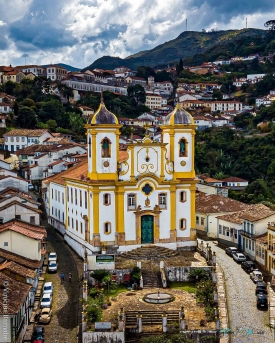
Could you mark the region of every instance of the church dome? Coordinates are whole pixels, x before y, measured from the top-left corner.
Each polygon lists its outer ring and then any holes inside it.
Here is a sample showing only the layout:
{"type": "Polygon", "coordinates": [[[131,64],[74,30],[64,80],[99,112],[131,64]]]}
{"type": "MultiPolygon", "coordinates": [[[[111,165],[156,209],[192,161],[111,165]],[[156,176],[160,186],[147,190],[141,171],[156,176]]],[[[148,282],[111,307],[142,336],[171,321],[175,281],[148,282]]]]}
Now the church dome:
{"type": "Polygon", "coordinates": [[[101,96],[101,102],[99,107],[96,112],[89,117],[87,121],[88,126],[89,125],[96,124],[104,124],[102,125],[109,124],[118,124],[118,121],[116,115],[111,112],[107,109],[104,103],[102,95],[101,96]]]}
{"type": "Polygon", "coordinates": [[[192,115],[189,113],[184,109],[183,109],[182,105],[178,103],[175,108],[165,119],[165,124],[170,125],[174,125],[181,124],[190,125],[194,124],[194,121],[192,115]]]}

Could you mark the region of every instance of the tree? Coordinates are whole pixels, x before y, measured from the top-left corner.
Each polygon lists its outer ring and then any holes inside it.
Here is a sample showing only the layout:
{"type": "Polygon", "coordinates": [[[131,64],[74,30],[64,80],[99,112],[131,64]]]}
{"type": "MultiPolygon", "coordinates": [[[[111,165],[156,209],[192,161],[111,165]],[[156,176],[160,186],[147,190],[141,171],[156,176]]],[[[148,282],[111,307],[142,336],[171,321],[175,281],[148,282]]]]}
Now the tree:
{"type": "Polygon", "coordinates": [[[56,100],[51,100],[43,103],[40,110],[39,109],[38,116],[39,120],[45,123],[46,122],[51,119],[55,120],[57,122],[58,126],[66,128],[69,126],[69,120],[67,116],[66,118],[65,111],[60,101],[56,100]]]}
{"type": "Polygon", "coordinates": [[[35,107],[35,103],[32,99],[28,98],[27,98],[23,100],[22,105],[24,106],[31,107],[35,107]]]}
{"type": "Polygon", "coordinates": [[[17,85],[16,83],[11,81],[6,81],[8,82],[4,83],[2,87],[4,92],[10,95],[14,95],[14,89],[15,89],[17,85]]]}
{"type": "Polygon", "coordinates": [[[23,106],[19,108],[19,112],[18,114],[17,121],[19,125],[21,128],[34,129],[36,125],[37,121],[37,118],[35,112],[30,108],[26,106],[23,106]]]}
{"type": "Polygon", "coordinates": [[[84,121],[82,117],[80,115],[73,112],[68,114],[69,116],[69,120],[71,129],[75,135],[84,135],[85,133],[84,125],[84,121]]]}
{"type": "Polygon", "coordinates": [[[144,104],[146,100],[146,94],[144,88],[139,84],[135,84],[137,85],[129,86],[127,89],[128,96],[133,100],[135,105],[144,104]]]}

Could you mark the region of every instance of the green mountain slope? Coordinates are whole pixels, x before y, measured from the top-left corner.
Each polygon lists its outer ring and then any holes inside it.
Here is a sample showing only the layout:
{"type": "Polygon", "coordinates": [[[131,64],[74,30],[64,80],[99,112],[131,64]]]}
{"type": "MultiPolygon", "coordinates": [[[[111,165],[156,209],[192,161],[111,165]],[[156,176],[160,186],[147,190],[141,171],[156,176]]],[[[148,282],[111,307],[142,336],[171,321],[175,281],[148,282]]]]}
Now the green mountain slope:
{"type": "Polygon", "coordinates": [[[163,65],[171,64],[177,62],[180,58],[187,59],[196,55],[203,55],[209,52],[213,58],[218,58],[217,54],[228,55],[233,54],[236,47],[245,45],[252,48],[247,50],[249,53],[253,53],[255,49],[254,39],[261,41],[265,35],[265,31],[260,29],[243,29],[241,30],[231,30],[212,32],[203,32],[187,31],[182,33],[176,38],[170,41],[164,43],[150,50],[143,51],[125,58],[126,59],[108,56],[104,56],[96,60],[89,66],[83,70],[96,68],[109,69],[114,69],[114,68],[122,65],[134,69],[141,65],[153,67],[163,65]]]}

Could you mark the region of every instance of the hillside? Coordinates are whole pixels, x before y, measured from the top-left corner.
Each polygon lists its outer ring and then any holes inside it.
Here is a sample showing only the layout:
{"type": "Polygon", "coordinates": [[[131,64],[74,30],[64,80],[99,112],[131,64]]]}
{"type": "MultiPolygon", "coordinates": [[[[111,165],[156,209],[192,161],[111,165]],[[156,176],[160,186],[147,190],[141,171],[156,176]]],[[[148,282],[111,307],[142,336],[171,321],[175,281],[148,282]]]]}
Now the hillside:
{"type": "MultiPolygon", "coordinates": [[[[62,63],[55,63],[55,65],[62,67],[66,69],[71,72],[76,72],[80,70],[82,68],[78,68],[62,63]]],[[[47,67],[49,65],[43,65],[43,67],[47,67]]]]}
{"type": "Polygon", "coordinates": [[[253,53],[258,43],[258,41],[255,47],[254,41],[255,39],[262,43],[263,38],[265,35],[265,31],[258,29],[244,29],[240,30],[231,30],[212,32],[203,32],[187,31],[182,33],[176,38],[170,41],[164,43],[150,50],[142,51],[136,54],[129,56],[124,59],[118,57],[104,56],[96,60],[89,66],[83,70],[98,68],[111,69],[122,65],[136,70],[138,66],[147,66],[154,67],[162,65],[173,64],[181,58],[186,60],[188,64],[188,58],[195,56],[205,55],[209,58],[217,58],[221,55],[234,54],[238,49],[247,47],[246,53],[253,53]],[[249,45],[253,43],[253,46],[249,45]]]}

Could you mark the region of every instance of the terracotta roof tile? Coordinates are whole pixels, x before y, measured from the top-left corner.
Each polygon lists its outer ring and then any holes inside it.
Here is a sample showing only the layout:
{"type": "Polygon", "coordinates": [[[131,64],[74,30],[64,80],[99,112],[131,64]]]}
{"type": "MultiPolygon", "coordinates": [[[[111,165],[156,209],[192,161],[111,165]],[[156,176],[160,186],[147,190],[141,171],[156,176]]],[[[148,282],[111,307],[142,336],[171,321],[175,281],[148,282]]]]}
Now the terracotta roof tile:
{"type": "Polygon", "coordinates": [[[48,131],[47,129],[38,129],[34,130],[26,129],[16,129],[11,131],[10,131],[6,133],[3,135],[4,137],[9,136],[23,136],[34,137],[38,137],[42,136],[45,132],[49,132],[48,131]]]}
{"type": "Polygon", "coordinates": [[[15,273],[22,276],[34,279],[37,275],[37,272],[32,269],[30,269],[19,264],[15,262],[11,261],[6,261],[0,265],[0,270],[7,270],[11,272],[15,273]]]}
{"type": "Polygon", "coordinates": [[[0,257],[1,257],[9,261],[13,261],[21,265],[31,269],[39,269],[41,266],[41,261],[35,260],[30,259],[19,255],[5,250],[0,248],[0,257]]]}
{"type": "Polygon", "coordinates": [[[205,196],[196,198],[196,212],[205,213],[209,213],[230,212],[235,212],[240,211],[244,209],[248,209],[249,205],[243,203],[229,198],[218,195],[207,195],[205,196]]]}
{"type": "Polygon", "coordinates": [[[248,182],[248,181],[237,177],[231,176],[233,177],[229,177],[221,180],[223,182],[248,182]]]}
{"type": "MultiPolygon", "coordinates": [[[[29,206],[24,203],[22,203],[16,200],[14,200],[5,205],[1,206],[0,211],[7,209],[14,205],[17,206],[22,207],[29,210],[30,211],[32,211],[38,213],[42,213],[42,211],[36,208],[29,206]]],[[[1,227],[0,225],[0,229],[1,231],[1,227]]]]}
{"type": "Polygon", "coordinates": [[[4,301],[2,301],[0,301],[0,314],[12,315],[18,313],[28,294],[32,286],[28,284],[19,281],[8,276],[2,272],[0,272],[0,283],[1,285],[0,290],[0,294],[1,300],[7,295],[8,296],[7,307],[8,308],[4,307],[4,301]],[[6,287],[3,285],[7,285],[6,287]]]}

